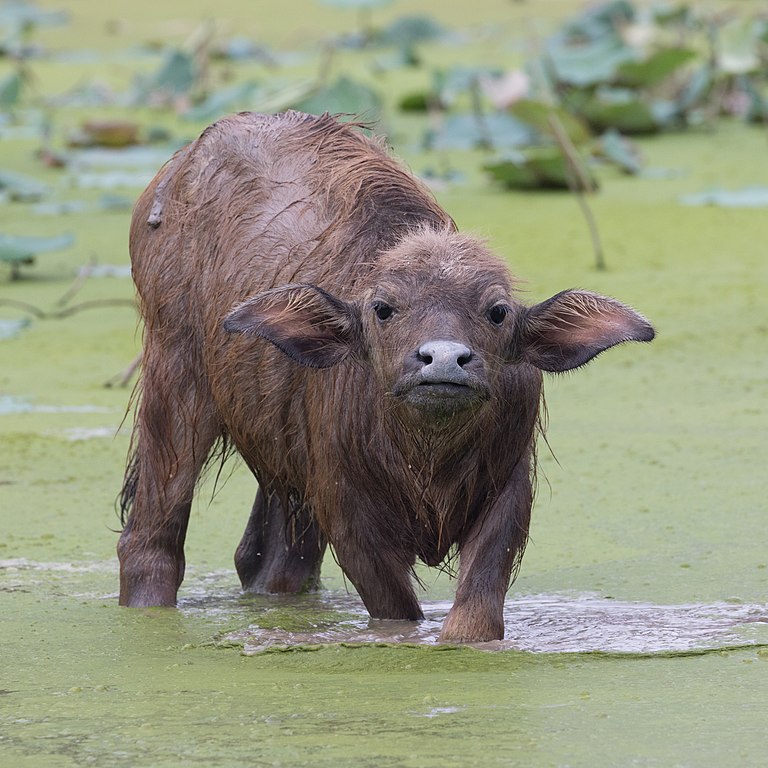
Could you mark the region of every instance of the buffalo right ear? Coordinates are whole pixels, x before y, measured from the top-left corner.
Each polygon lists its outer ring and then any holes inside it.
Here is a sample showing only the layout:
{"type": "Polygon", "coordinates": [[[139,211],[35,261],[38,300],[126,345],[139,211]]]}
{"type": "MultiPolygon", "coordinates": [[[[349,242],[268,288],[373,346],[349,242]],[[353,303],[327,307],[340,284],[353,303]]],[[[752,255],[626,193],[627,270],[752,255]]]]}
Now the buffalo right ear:
{"type": "Polygon", "coordinates": [[[296,362],[307,367],[326,368],[342,362],[354,351],[359,342],[361,332],[359,318],[354,306],[335,297],[318,287],[305,284],[291,284],[255,295],[233,309],[223,323],[224,330],[230,333],[253,334],[268,340],[296,362]]]}

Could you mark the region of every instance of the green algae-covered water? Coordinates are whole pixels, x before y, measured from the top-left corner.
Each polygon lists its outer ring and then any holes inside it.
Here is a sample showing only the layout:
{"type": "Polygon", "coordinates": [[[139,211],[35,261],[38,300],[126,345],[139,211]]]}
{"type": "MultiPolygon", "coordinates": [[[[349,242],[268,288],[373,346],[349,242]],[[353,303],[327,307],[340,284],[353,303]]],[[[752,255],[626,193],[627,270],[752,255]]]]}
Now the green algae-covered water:
{"type": "MultiPolygon", "coordinates": [[[[766,497],[768,342],[767,210],[684,206],[679,198],[716,186],[735,189],[768,184],[765,130],[722,121],[714,129],[643,140],[640,145],[652,174],[636,179],[601,170],[602,191],[590,200],[604,243],[609,270],[595,272],[588,233],[575,201],[569,195],[501,193],[474,171],[483,155],[468,152],[451,159],[469,175],[437,193],[462,228],[485,234],[521,277],[531,302],[569,286],[590,288],[628,301],[649,317],[660,332],[653,344],[611,350],[583,371],[547,382],[548,446],[540,445],[541,470],[530,545],[505,607],[506,640],[476,648],[440,646],[434,641],[454,588],[448,578],[425,570],[424,623],[371,622],[329,557],[321,594],[294,598],[242,596],[231,560],[255,491],[251,477],[236,465],[226,482],[205,481],[194,506],[187,546],[188,571],[177,610],[130,610],[118,608],[114,500],[120,485],[130,423],[122,424],[129,391],[102,384],[130,362],[139,347],[134,311],[120,303],[54,320],[39,319],[0,303],[0,479],[0,764],[11,766],[495,766],[763,766],[768,702],[768,546],[766,497]]],[[[0,298],[53,309],[83,264],[127,265],[127,211],[38,216],[30,203],[0,204],[0,231],[43,236],[73,230],[78,243],[66,251],[42,255],[21,281],[0,272],[0,298]]],[[[148,3],[133,4],[115,49],[149,33],[180,41],[204,15],[197,4],[168,4],[162,19],[150,25],[148,3]]],[[[65,179],[34,164],[35,142],[20,136],[0,144],[0,166],[44,178],[57,198],[97,203],[96,192],[72,190],[65,179]]],[[[108,9],[82,2],[68,28],[41,31],[41,38],[64,50],[79,44],[103,52],[108,9]]],[[[342,13],[310,3],[293,39],[284,16],[269,14],[264,33],[299,46],[319,24],[347,24],[342,13]]],[[[73,302],[132,297],[131,281],[118,268],[87,280],[73,302]]],[[[60,93],[94,67],[78,59],[36,65],[41,88],[60,93]]],[[[534,2],[507,7],[488,1],[489,22],[534,16],[534,2]]],[[[414,150],[403,121],[399,150],[417,172],[440,160],[414,150]]],[[[118,82],[132,71],[127,60],[112,55],[101,72],[118,82]]],[[[180,136],[193,136],[201,127],[165,118],[180,136]]],[[[541,15],[554,15],[576,4],[553,1],[541,15]]],[[[517,54],[501,45],[489,54],[502,61],[517,54]]],[[[81,117],[76,109],[58,118],[74,126],[81,117]]],[[[464,21],[456,9],[445,11],[447,24],[464,21]]],[[[243,23],[249,14],[233,5],[231,17],[243,23]]]]}

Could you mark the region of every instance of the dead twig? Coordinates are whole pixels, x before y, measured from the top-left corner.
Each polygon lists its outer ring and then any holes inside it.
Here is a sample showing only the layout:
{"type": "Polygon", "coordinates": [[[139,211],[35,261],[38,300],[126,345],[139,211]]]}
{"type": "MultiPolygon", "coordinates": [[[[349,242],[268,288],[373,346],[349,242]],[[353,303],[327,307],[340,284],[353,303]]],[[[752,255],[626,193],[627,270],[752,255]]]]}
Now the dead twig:
{"type": "Polygon", "coordinates": [[[104,386],[108,388],[117,387],[126,387],[132,377],[141,364],[143,356],[143,351],[137,355],[125,369],[105,382],[104,386]]]}
{"type": "Polygon", "coordinates": [[[125,306],[136,307],[134,299],[103,299],[91,300],[56,311],[48,312],[26,302],[10,299],[1,298],[0,301],[0,306],[8,306],[16,308],[31,314],[39,319],[58,319],[65,318],[83,311],[110,306],[125,306]]]}
{"type": "Polygon", "coordinates": [[[53,319],[65,318],[83,311],[111,306],[125,306],[136,307],[134,299],[97,299],[80,303],[55,312],[47,313],[46,318],[53,319]]]}
{"type": "Polygon", "coordinates": [[[10,299],[0,298],[0,306],[9,306],[26,312],[33,315],[38,318],[43,319],[48,318],[48,313],[41,309],[33,305],[26,302],[10,299]]]}
{"type": "Polygon", "coordinates": [[[80,291],[92,273],[96,264],[96,260],[92,259],[90,263],[81,268],[77,276],[71,285],[59,299],[56,303],[59,306],[64,306],[80,291]]]}

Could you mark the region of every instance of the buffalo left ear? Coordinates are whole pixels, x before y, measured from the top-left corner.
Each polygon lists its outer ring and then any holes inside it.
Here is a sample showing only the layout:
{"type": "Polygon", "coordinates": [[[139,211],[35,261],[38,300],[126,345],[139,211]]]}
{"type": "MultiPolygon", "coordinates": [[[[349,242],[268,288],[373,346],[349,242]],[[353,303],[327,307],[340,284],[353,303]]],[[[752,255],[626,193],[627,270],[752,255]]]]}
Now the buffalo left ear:
{"type": "Polygon", "coordinates": [[[351,354],[358,345],[360,336],[360,324],[354,307],[315,286],[303,284],[291,284],[255,295],[233,309],[223,323],[224,330],[230,333],[253,334],[268,340],[296,362],[306,367],[327,368],[340,363],[351,354]]]}
{"type": "Polygon", "coordinates": [[[613,299],[585,291],[564,291],[545,301],[526,309],[520,320],[518,341],[523,359],[542,370],[552,372],[563,372],[583,365],[600,353],[613,346],[626,341],[651,341],[655,335],[654,329],[647,320],[629,307],[613,299]]]}

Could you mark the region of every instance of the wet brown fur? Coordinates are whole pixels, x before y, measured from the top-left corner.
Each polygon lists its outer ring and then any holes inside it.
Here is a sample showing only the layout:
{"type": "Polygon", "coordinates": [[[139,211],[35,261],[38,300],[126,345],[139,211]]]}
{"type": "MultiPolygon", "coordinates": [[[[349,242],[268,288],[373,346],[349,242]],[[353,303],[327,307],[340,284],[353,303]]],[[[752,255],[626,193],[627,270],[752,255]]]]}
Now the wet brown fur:
{"type": "Polygon", "coordinates": [[[217,443],[236,448],[256,476],[260,489],[236,559],[243,586],[261,591],[296,591],[316,585],[326,541],[374,617],[416,619],[422,615],[412,587],[412,568],[418,557],[430,565],[442,564],[454,546],[459,552],[460,569],[456,601],[443,629],[443,640],[484,640],[503,636],[502,603],[526,543],[530,516],[535,433],[539,412],[542,373],[511,352],[509,339],[525,308],[514,299],[514,284],[504,265],[476,239],[461,235],[428,191],[394,161],[379,142],[332,118],[289,113],[273,117],[244,113],[217,121],[162,169],[136,205],[130,236],[133,270],[145,327],[143,369],[132,451],[121,500],[127,517],[120,543],[121,603],[129,605],[173,605],[184,573],[183,544],[195,482],[217,443]],[[362,340],[341,363],[320,370],[299,365],[257,333],[226,334],[222,324],[232,310],[253,295],[291,284],[318,286],[359,311],[361,320],[347,322],[344,333],[362,340]],[[404,351],[449,333],[478,349],[477,380],[487,390],[470,412],[429,421],[392,395],[404,351]],[[369,309],[372,300],[414,298],[399,315],[415,319],[382,330],[369,309]],[[501,298],[511,306],[505,337],[482,316],[483,306],[466,306],[466,295],[486,304],[501,298]]]}

